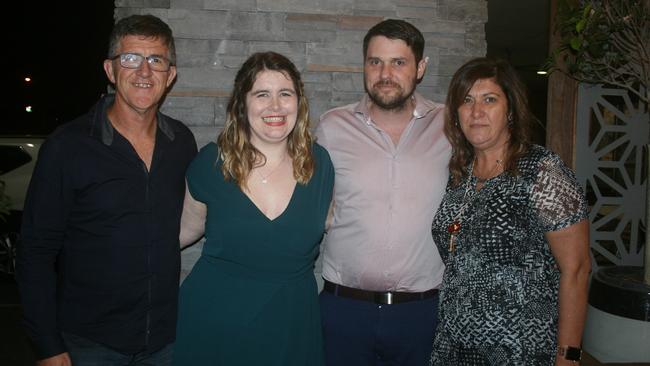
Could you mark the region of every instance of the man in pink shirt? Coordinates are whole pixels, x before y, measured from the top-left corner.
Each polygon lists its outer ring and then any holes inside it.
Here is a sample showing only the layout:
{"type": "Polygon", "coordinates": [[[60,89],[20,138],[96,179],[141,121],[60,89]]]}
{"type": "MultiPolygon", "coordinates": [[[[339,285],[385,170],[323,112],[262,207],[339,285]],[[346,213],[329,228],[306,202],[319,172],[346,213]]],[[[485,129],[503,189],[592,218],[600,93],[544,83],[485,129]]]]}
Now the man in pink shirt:
{"type": "Polygon", "coordinates": [[[330,110],[323,115],[316,131],[318,142],[328,150],[336,171],[332,222],[324,241],[323,265],[324,289],[320,296],[327,366],[401,365],[427,365],[430,356],[437,319],[437,288],[441,283],[444,267],[431,236],[431,222],[441,200],[448,178],[448,163],[452,151],[443,131],[444,106],[426,99],[414,90],[424,75],[427,61],[423,58],[424,40],[422,34],[409,22],[388,19],[368,30],[363,42],[365,95],[360,102],[330,110]]]}

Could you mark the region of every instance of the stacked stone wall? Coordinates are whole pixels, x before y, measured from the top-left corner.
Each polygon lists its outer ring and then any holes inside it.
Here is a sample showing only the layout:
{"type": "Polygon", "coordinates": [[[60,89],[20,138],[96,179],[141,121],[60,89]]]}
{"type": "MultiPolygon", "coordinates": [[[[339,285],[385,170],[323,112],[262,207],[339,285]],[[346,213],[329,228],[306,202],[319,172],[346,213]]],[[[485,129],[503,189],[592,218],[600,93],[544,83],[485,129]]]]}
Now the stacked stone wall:
{"type": "Polygon", "coordinates": [[[362,37],[371,26],[386,18],[400,18],[411,22],[423,32],[426,41],[425,54],[429,59],[426,75],[417,90],[435,101],[443,101],[451,75],[465,61],[472,57],[485,55],[486,47],[484,26],[487,20],[487,0],[194,0],[116,0],[115,19],[132,14],[152,13],[167,21],[174,31],[177,49],[178,77],[163,106],[164,112],[185,122],[194,131],[200,146],[214,139],[223,124],[226,106],[236,71],[244,60],[253,52],[271,50],[287,55],[302,72],[311,108],[312,125],[316,124],[320,115],[327,109],[356,101],[363,92],[362,57],[362,37]]]}
{"type": "MultiPolygon", "coordinates": [[[[357,101],[363,93],[362,54],[362,39],[369,28],[383,19],[396,18],[407,20],[420,29],[426,40],[424,55],[429,57],[426,75],[417,88],[424,96],[443,103],[451,76],[460,65],[469,59],[486,54],[485,27],[487,20],[487,0],[172,0],[116,0],[115,20],[129,15],[151,13],[166,21],[173,28],[177,51],[177,79],[165,100],[162,111],[186,123],[195,134],[199,147],[215,139],[223,125],[226,107],[236,72],[245,59],[254,52],[270,50],[284,54],[296,64],[302,75],[310,105],[312,127],[316,124],[320,115],[328,109],[357,101]]],[[[187,274],[200,253],[201,245],[196,245],[183,252],[182,276],[187,274]]]]}

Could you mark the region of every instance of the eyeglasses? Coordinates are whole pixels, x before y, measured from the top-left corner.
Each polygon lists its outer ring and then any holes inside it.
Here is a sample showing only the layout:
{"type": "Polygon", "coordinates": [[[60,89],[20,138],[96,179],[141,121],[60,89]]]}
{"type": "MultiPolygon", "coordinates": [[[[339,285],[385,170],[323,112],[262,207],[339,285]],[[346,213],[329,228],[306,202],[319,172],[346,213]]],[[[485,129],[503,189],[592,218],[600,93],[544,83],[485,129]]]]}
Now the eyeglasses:
{"type": "Polygon", "coordinates": [[[156,55],[144,56],[140,54],[136,53],[122,53],[110,58],[111,60],[120,59],[120,65],[125,68],[134,69],[138,69],[141,65],[144,59],[146,59],[149,66],[152,70],[157,71],[164,72],[169,70],[172,65],[171,61],[165,57],[156,55]]]}

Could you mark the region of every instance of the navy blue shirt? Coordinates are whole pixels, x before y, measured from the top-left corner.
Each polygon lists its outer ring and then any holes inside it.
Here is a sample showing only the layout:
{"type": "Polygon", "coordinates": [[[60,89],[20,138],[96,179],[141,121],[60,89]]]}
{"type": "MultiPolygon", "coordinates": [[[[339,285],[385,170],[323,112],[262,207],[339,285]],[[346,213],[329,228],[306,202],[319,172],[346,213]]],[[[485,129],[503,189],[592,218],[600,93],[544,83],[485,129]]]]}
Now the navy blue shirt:
{"type": "Polygon", "coordinates": [[[190,162],[196,154],[196,143],[190,130],[179,121],[158,113],[155,146],[149,171],[132,146],[108,121],[106,110],[114,101],[112,94],[101,99],[89,113],[61,127],[50,135],[40,150],[25,204],[20,247],[17,260],[17,276],[23,305],[25,324],[41,358],[49,357],[66,351],[60,332],[67,332],[84,337],[124,353],[157,350],[174,341],[175,334],[180,263],[179,230],[185,186],[184,175],[190,162]]]}

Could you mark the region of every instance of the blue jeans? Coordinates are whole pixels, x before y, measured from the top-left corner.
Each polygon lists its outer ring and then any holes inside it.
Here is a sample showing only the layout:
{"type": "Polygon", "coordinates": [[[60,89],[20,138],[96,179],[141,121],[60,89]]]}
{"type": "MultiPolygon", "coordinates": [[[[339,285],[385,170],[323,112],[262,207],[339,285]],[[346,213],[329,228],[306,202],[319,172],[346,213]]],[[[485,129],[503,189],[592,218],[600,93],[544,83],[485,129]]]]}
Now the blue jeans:
{"type": "Polygon", "coordinates": [[[336,296],[323,290],[320,295],[321,314],[325,347],[326,366],[421,366],[428,365],[433,346],[433,341],[437,324],[438,296],[423,300],[390,305],[382,305],[336,296]]]}
{"type": "Polygon", "coordinates": [[[61,333],[69,353],[73,366],[171,366],[173,346],[170,344],[154,352],[141,352],[133,354],[124,354],[85,338],[68,333],[61,333]]]}

